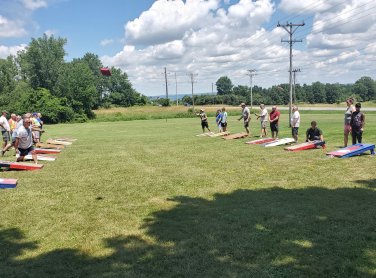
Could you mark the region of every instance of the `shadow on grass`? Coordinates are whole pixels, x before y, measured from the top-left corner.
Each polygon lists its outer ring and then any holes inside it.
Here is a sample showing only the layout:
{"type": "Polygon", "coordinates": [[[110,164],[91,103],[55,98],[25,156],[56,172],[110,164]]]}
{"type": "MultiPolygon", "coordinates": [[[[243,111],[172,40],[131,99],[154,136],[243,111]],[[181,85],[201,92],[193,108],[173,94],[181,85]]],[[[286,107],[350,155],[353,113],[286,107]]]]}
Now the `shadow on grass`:
{"type": "Polygon", "coordinates": [[[135,236],[109,238],[104,240],[106,246],[113,250],[112,255],[100,258],[94,258],[81,253],[74,249],[55,250],[30,259],[17,259],[25,251],[37,248],[36,242],[28,242],[18,229],[0,229],[0,269],[6,277],[159,277],[282,277],[374,277],[376,273],[376,210],[375,206],[376,192],[371,189],[358,188],[329,190],[318,188],[291,190],[274,188],[262,190],[240,190],[227,194],[216,194],[212,200],[182,196],[175,197],[170,201],[178,203],[170,210],[158,211],[145,220],[143,228],[146,235],[154,239],[154,244],[135,236]]]}

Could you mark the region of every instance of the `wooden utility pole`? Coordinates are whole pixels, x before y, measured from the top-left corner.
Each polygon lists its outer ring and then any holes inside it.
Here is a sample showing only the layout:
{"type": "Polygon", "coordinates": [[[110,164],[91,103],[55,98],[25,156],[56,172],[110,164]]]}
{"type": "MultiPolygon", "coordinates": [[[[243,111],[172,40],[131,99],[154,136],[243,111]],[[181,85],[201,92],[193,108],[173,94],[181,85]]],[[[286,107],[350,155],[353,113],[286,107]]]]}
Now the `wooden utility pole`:
{"type": "Polygon", "coordinates": [[[165,66],[164,70],[165,80],[166,95],[166,99],[168,99],[168,85],[167,74],[167,70],[165,66]]]}
{"type": "Polygon", "coordinates": [[[305,25],[305,23],[296,24],[289,22],[291,23],[282,24],[278,23],[276,27],[281,27],[285,29],[288,32],[289,36],[289,40],[281,40],[281,42],[285,42],[289,43],[290,49],[290,60],[289,75],[290,93],[289,112],[289,125],[291,128],[290,118],[291,120],[292,108],[292,90],[293,86],[292,81],[292,45],[296,42],[302,42],[302,40],[295,40],[293,39],[293,35],[298,28],[305,25]]]}
{"type": "Polygon", "coordinates": [[[256,74],[256,70],[254,69],[249,69],[247,74],[250,78],[250,86],[251,92],[250,90],[251,96],[251,101],[250,106],[252,112],[253,104],[253,76],[257,75],[256,74]]]}
{"type": "Polygon", "coordinates": [[[296,99],[296,75],[297,72],[301,72],[302,71],[298,68],[299,69],[294,69],[293,72],[294,76],[293,77],[293,94],[294,98],[293,101],[295,104],[297,100],[296,99]]]}
{"type": "Polygon", "coordinates": [[[193,112],[195,112],[194,103],[194,83],[196,82],[195,80],[195,76],[196,78],[197,74],[189,73],[188,75],[190,78],[192,93],[192,102],[193,112]]]}

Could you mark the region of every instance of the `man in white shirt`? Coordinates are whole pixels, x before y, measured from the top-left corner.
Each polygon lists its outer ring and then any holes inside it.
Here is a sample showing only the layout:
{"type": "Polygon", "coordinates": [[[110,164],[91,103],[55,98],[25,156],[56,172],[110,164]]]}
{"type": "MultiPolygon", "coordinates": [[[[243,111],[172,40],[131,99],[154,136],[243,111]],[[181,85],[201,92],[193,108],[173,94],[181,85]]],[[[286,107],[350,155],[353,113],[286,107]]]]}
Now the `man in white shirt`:
{"type": "Polygon", "coordinates": [[[17,158],[17,162],[22,161],[23,161],[25,156],[31,153],[33,159],[36,164],[37,164],[37,155],[34,149],[33,144],[33,135],[31,129],[31,121],[30,117],[26,117],[29,115],[24,115],[23,118],[23,125],[18,128],[16,137],[15,146],[16,150],[18,149],[19,153],[19,157],[17,158]]]}
{"type": "Polygon", "coordinates": [[[267,136],[267,132],[266,130],[268,119],[268,112],[264,104],[260,104],[260,114],[256,115],[258,120],[259,119],[260,119],[261,129],[260,133],[260,137],[267,136]]]}
{"type": "Polygon", "coordinates": [[[292,109],[293,113],[290,120],[292,132],[292,135],[296,143],[298,140],[298,131],[300,124],[300,114],[297,106],[293,106],[292,109]]]}
{"type": "Polygon", "coordinates": [[[11,147],[10,134],[10,127],[8,121],[6,117],[7,115],[7,111],[2,111],[2,115],[0,118],[0,129],[2,134],[3,142],[3,146],[0,154],[3,156],[6,151],[11,147]]]}
{"type": "Polygon", "coordinates": [[[246,103],[241,103],[240,105],[242,108],[242,114],[240,118],[238,120],[240,121],[242,118],[244,121],[244,128],[245,128],[247,133],[250,134],[249,125],[250,119],[250,112],[249,108],[244,104],[246,103]]]}

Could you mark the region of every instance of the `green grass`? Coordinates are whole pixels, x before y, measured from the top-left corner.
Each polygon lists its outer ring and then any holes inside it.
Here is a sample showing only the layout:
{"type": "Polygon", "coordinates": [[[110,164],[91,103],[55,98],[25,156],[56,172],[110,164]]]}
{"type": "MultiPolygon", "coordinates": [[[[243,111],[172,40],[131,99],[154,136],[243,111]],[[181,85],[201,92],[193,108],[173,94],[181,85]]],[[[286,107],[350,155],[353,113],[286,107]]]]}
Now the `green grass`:
{"type": "MultiPolygon", "coordinates": [[[[284,151],[281,146],[270,149],[243,144],[247,139],[225,141],[219,138],[195,137],[201,130],[199,119],[180,119],[95,123],[47,126],[46,136],[67,136],[79,139],[60,154],[57,161],[46,163],[41,171],[8,171],[0,173],[2,177],[19,179],[18,188],[0,191],[0,277],[327,277],[376,277],[376,198],[375,157],[368,154],[347,159],[330,158],[320,149],[293,153],[284,151]]],[[[311,120],[316,120],[323,131],[330,151],[343,145],[342,114],[302,114],[302,135],[311,120]]],[[[376,142],[376,114],[368,114],[364,142],[376,142]]],[[[229,128],[233,133],[243,131],[241,123],[230,117],[229,128]]],[[[285,112],[282,119],[280,137],[290,137],[285,112]]],[[[252,119],[252,133],[257,136],[259,123],[252,119]]],[[[15,159],[7,154],[9,160],[15,159]]]]}

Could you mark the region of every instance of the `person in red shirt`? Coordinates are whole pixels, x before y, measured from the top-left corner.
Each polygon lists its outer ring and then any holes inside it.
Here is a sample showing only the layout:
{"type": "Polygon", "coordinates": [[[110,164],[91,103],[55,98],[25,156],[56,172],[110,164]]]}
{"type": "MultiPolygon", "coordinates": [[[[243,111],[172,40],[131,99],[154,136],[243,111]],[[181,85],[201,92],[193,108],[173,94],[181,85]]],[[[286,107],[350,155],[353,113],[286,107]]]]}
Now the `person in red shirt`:
{"type": "Polygon", "coordinates": [[[273,105],[272,110],[269,114],[269,119],[272,136],[272,138],[278,138],[279,127],[278,124],[280,116],[280,112],[278,111],[276,106],[274,106],[273,105]]]}

